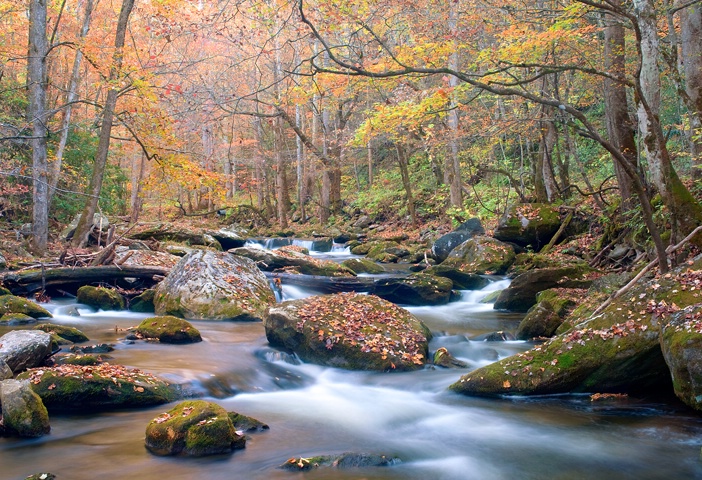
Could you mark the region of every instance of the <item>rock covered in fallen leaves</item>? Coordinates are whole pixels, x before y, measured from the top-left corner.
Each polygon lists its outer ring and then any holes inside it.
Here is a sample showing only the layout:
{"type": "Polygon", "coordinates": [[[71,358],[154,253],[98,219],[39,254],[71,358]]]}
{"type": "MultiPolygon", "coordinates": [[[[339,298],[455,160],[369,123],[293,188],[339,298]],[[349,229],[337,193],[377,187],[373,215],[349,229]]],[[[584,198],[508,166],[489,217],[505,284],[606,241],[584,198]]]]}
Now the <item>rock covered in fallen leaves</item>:
{"type": "Polygon", "coordinates": [[[424,366],[428,352],[428,344],[431,334],[425,325],[408,311],[373,295],[364,295],[352,293],[342,293],[285,302],[270,308],[264,320],[266,335],[271,345],[292,350],[302,359],[312,363],[354,370],[398,371],[419,369],[424,366]]]}
{"type": "Polygon", "coordinates": [[[78,303],[84,304],[102,310],[124,310],[126,307],[126,302],[123,296],[115,290],[110,288],[89,286],[87,285],[79,288],[78,290],[76,299],[78,303]]]}
{"type": "Polygon", "coordinates": [[[662,328],[660,340],[661,346],[665,360],[670,370],[674,389],[676,396],[689,406],[698,410],[702,410],[702,304],[698,304],[672,314],[662,328]]]}
{"type": "Polygon", "coordinates": [[[51,318],[52,314],[44,308],[29,299],[12,295],[0,295],[0,318],[5,314],[13,313],[24,314],[36,319],[45,318],[51,318]]]}
{"type": "Polygon", "coordinates": [[[10,380],[0,381],[0,404],[2,408],[2,423],[7,433],[23,437],[39,437],[50,432],[50,426],[48,412],[41,399],[29,386],[28,381],[10,380]]]}
{"type": "Polygon", "coordinates": [[[191,320],[261,320],[267,307],[275,303],[275,296],[265,276],[250,259],[226,253],[199,250],[190,253],[181,259],[168,275],[158,286],[154,297],[155,313],[159,315],[171,315],[191,320]]]}
{"type": "Polygon", "coordinates": [[[455,247],[441,265],[452,267],[464,273],[485,274],[504,274],[514,261],[516,254],[512,246],[490,237],[484,236],[476,236],[455,247]]]}
{"type": "Polygon", "coordinates": [[[417,272],[404,277],[379,278],[374,284],[373,293],[379,297],[394,303],[410,305],[439,305],[448,303],[451,299],[453,283],[449,278],[435,276],[421,272],[417,272]]]}
{"type": "Polygon", "coordinates": [[[189,343],[194,343],[202,341],[200,332],[187,321],[176,317],[167,315],[148,318],[142,321],[140,325],[136,327],[135,331],[141,338],[157,339],[162,343],[182,344],[189,343]]]}
{"type": "Polygon", "coordinates": [[[379,467],[391,466],[400,463],[400,458],[380,454],[366,453],[347,452],[342,454],[315,456],[306,458],[302,457],[290,458],[278,468],[293,472],[298,471],[306,471],[322,467],[333,468],[344,470],[356,468],[379,467]]]}
{"type": "Polygon", "coordinates": [[[348,268],[335,262],[328,260],[317,259],[292,247],[285,247],[275,250],[268,250],[260,248],[250,247],[243,247],[234,249],[228,251],[232,254],[248,258],[256,262],[263,271],[281,271],[294,272],[306,275],[331,276],[354,276],[355,274],[348,268]]]}
{"type": "Polygon", "coordinates": [[[228,453],[237,448],[244,448],[246,439],[242,436],[237,434],[234,426],[226,410],[218,404],[201,400],[182,402],[172,409],[153,419],[147,426],[145,443],[148,450],[157,455],[176,455],[201,456],[223,454],[228,453]]]}
{"type": "Polygon", "coordinates": [[[32,328],[35,330],[40,330],[50,334],[55,335],[66,341],[73,343],[78,343],[90,340],[86,335],[77,328],[49,323],[43,323],[32,328]]]}
{"type": "Polygon", "coordinates": [[[556,268],[547,268],[528,271],[516,277],[509,286],[500,293],[494,305],[495,309],[525,312],[537,303],[536,296],[541,291],[553,288],[588,288],[593,283],[589,276],[592,271],[586,264],[556,268]]]}
{"type": "Polygon", "coordinates": [[[510,207],[499,221],[493,235],[496,239],[524,247],[531,246],[537,252],[542,246],[547,245],[562,223],[558,210],[554,205],[533,203],[535,204],[515,204],[510,207]]]}
{"type": "Polygon", "coordinates": [[[48,410],[105,409],[109,408],[140,407],[165,403],[172,401],[177,397],[177,391],[166,382],[153,375],[128,367],[105,363],[93,366],[71,365],[69,364],[31,369],[19,375],[18,379],[28,379],[32,389],[41,397],[48,410]]]}
{"type": "Polygon", "coordinates": [[[131,249],[120,251],[115,254],[114,263],[118,265],[149,266],[157,266],[171,269],[178,261],[179,257],[170,253],[158,251],[131,249]]]}
{"type": "Polygon", "coordinates": [[[52,341],[51,335],[42,331],[28,330],[14,330],[0,337],[0,359],[4,360],[13,372],[16,373],[26,369],[42,365],[46,357],[50,355],[52,351],[51,347],[52,341]]]}
{"type": "MultiPolygon", "coordinates": [[[[661,326],[669,323],[672,316],[686,307],[702,304],[702,257],[697,257],[696,261],[633,288],[616,299],[600,314],[594,317],[579,317],[568,322],[575,326],[539,346],[476,370],[464,376],[449,389],[468,395],[518,395],[549,394],[573,392],[628,393],[672,390],[671,374],[661,348],[662,341],[669,344],[662,349],[677,350],[680,345],[673,334],[678,327],[674,324],[661,334],[672,336],[667,340],[660,340],[661,326]]],[[[673,379],[680,382],[674,389],[679,390],[687,373],[681,370],[673,373],[673,379]]],[[[691,337],[687,333],[682,336],[684,345],[691,337]]],[[[681,367],[672,361],[671,370],[681,367]]],[[[580,315],[577,308],[570,316],[580,315]]],[[[692,403],[687,393],[683,397],[692,403]]]]}

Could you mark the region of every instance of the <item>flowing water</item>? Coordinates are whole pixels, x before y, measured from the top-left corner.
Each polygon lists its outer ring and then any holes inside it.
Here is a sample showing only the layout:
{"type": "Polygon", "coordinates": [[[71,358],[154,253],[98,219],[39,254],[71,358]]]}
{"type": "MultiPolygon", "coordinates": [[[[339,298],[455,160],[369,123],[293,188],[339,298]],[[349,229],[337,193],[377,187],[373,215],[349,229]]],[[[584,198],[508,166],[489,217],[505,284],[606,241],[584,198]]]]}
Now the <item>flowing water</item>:
{"type": "MultiPolygon", "coordinates": [[[[494,399],[468,398],[447,392],[446,388],[466,371],[427,368],[411,373],[382,373],[352,372],[300,363],[268,346],[261,323],[193,322],[203,335],[203,343],[178,346],[140,342],[125,344],[119,329],[138,324],[146,315],[121,312],[92,312],[82,309],[80,318],[66,315],[70,302],[47,304],[55,314],[54,322],[79,328],[95,343],[115,343],[111,361],[159,374],[233,410],[269,423],[271,430],[251,435],[245,449],[231,455],[196,459],[154,457],[144,447],[144,431],[149,421],[171,406],[98,413],[51,414],[51,434],[38,439],[0,438],[0,479],[21,479],[32,473],[51,471],[61,480],[105,479],[274,479],[291,478],[322,479],[664,479],[702,478],[702,420],[695,414],[671,400],[631,399],[618,402],[591,402],[588,396],[494,399]],[[289,458],[348,452],[376,452],[399,457],[403,461],[395,466],[344,471],[324,469],[298,474],[276,469],[289,458]]],[[[521,342],[485,342],[468,340],[480,334],[497,330],[515,330],[519,316],[500,314],[478,300],[490,290],[505,287],[498,281],[481,292],[464,292],[462,300],[444,306],[410,308],[437,333],[430,349],[445,345],[473,369],[529,347],[521,342]]],[[[308,294],[302,289],[285,286],[284,298],[301,298],[308,294]]]]}

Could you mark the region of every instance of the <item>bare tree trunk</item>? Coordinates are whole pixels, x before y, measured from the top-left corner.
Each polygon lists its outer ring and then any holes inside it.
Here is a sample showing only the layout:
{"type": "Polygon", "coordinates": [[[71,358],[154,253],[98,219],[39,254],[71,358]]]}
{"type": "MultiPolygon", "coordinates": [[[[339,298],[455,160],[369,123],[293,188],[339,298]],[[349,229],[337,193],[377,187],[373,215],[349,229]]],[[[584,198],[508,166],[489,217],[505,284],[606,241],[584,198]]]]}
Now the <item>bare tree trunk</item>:
{"type": "Polygon", "coordinates": [[[559,191],[554,174],[552,160],[555,145],[557,141],[557,133],[553,121],[549,120],[541,121],[542,127],[542,136],[536,174],[540,179],[540,184],[543,189],[537,189],[537,201],[550,203],[554,201],[559,191]]]}
{"type": "Polygon", "coordinates": [[[412,226],[416,227],[418,225],[415,208],[414,201],[409,174],[407,153],[403,146],[399,144],[395,144],[397,154],[398,162],[400,169],[403,186],[405,190],[407,207],[410,215],[412,226]]]}
{"type": "Polygon", "coordinates": [[[681,53],[685,76],[685,89],[688,99],[687,106],[689,111],[690,125],[689,131],[693,170],[693,177],[698,178],[702,177],[702,6],[698,3],[684,8],[680,12],[681,53]]]}
{"type": "Polygon", "coordinates": [[[367,157],[368,179],[368,188],[371,189],[373,182],[373,153],[370,139],[367,143],[367,157]]]}
{"type": "Polygon", "coordinates": [[[87,243],[102,186],[103,178],[108,156],[113,119],[118,93],[118,83],[121,73],[123,60],[125,36],[130,15],[134,5],[134,0],[123,0],[115,36],[115,45],[109,77],[110,88],[107,95],[103,113],[103,117],[92,175],[88,191],[89,195],[82,213],[72,241],[73,247],[84,247],[87,243]]]}
{"type": "Polygon", "coordinates": [[[46,91],[47,87],[46,68],[46,58],[48,51],[48,43],[46,35],[47,19],[47,7],[46,0],[30,0],[29,11],[30,22],[29,29],[29,55],[27,69],[27,77],[29,92],[29,101],[28,116],[32,126],[32,158],[33,200],[31,249],[37,254],[42,255],[46,252],[48,240],[48,218],[49,198],[47,148],[47,139],[48,133],[46,111],[46,91]]]}
{"type": "Polygon", "coordinates": [[[131,206],[130,223],[137,223],[142,208],[141,187],[141,180],[143,179],[144,169],[144,153],[132,156],[132,168],[131,189],[130,208],[131,206]]]}
{"type": "MultiPolygon", "coordinates": [[[[73,65],[66,98],[66,105],[61,126],[61,134],[58,147],[56,153],[56,157],[51,164],[50,171],[50,182],[49,203],[52,202],[59,179],[65,149],[69,133],[72,110],[72,105],[78,97],[77,91],[80,78],[80,70],[83,56],[82,49],[76,49],[76,52],[73,65]]],[[[86,2],[83,21],[79,37],[82,41],[87,35],[89,30],[93,8],[93,0],[87,0],[86,2]]]]}
{"type": "MultiPolygon", "coordinates": [[[[305,155],[304,145],[301,138],[296,135],[296,172],[297,200],[299,209],[300,219],[303,224],[307,219],[305,191],[305,181],[306,177],[304,165],[305,155]]],[[[302,109],[301,105],[297,105],[295,110],[296,116],[295,122],[301,130],[303,129],[302,120],[303,120],[302,109]]]]}

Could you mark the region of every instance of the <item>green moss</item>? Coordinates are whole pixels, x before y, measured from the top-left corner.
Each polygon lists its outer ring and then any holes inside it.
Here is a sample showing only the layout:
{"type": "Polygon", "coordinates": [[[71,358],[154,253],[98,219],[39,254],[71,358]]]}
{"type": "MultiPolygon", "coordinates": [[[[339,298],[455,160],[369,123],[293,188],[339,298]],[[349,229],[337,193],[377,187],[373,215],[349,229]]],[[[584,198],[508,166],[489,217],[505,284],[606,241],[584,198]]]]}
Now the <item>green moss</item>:
{"type": "Polygon", "coordinates": [[[60,325],[48,323],[44,323],[34,327],[33,329],[43,331],[59,337],[69,342],[76,343],[87,341],[90,339],[85,334],[76,328],[60,325]]]}
{"type": "Polygon", "coordinates": [[[2,295],[0,298],[0,316],[9,313],[19,313],[24,314],[36,319],[43,318],[50,318],[53,316],[48,311],[34,302],[25,298],[12,295],[2,295]]]}
{"type": "Polygon", "coordinates": [[[78,302],[95,308],[105,310],[124,310],[126,307],[126,301],[119,293],[112,289],[102,287],[82,286],[77,290],[77,300],[78,302]]]}
{"type": "Polygon", "coordinates": [[[188,322],[180,318],[172,316],[159,316],[145,319],[136,329],[136,333],[145,338],[157,339],[163,343],[193,343],[202,341],[200,332],[188,322]]]}

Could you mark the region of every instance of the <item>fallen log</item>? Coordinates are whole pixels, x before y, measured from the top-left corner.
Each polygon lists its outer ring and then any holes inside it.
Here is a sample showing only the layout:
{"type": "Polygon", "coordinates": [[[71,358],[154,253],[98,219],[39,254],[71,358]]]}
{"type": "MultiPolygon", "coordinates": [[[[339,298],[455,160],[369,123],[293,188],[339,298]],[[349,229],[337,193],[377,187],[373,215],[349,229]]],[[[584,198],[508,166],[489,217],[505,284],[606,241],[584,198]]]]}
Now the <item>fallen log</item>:
{"type": "Polygon", "coordinates": [[[348,292],[352,291],[359,292],[372,292],[375,286],[375,282],[376,278],[370,277],[340,277],[283,273],[264,272],[268,278],[273,279],[276,285],[285,284],[300,286],[321,293],[329,293],[348,292]]]}
{"type": "Polygon", "coordinates": [[[153,266],[121,266],[112,265],[108,266],[100,266],[76,268],[55,268],[26,270],[19,272],[10,272],[0,276],[0,282],[15,295],[25,296],[50,287],[66,286],[75,284],[84,285],[101,282],[107,282],[118,279],[129,278],[136,278],[145,279],[156,283],[154,276],[162,277],[170,273],[168,268],[153,266]]]}

